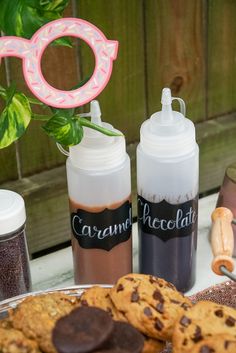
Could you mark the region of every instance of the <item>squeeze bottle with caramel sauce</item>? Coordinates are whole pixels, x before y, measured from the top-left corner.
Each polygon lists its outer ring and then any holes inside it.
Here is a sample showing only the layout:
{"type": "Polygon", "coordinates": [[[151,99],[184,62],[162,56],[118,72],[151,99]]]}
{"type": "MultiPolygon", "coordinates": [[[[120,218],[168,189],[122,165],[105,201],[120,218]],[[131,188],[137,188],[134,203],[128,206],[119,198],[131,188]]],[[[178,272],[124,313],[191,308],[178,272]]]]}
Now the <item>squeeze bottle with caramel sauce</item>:
{"type": "Polygon", "coordinates": [[[142,124],[140,132],[140,143],[137,149],[137,178],[138,200],[138,225],[140,245],[140,272],[155,275],[173,283],[180,291],[185,292],[193,286],[195,280],[196,260],[197,234],[198,198],[199,168],[199,149],[196,141],[194,123],[185,117],[185,105],[182,99],[171,97],[171,92],[169,88],[164,88],[162,92],[162,111],[155,113],[142,124]],[[181,113],[172,110],[172,102],[175,98],[180,102],[181,113]]]}
{"type": "MultiPolygon", "coordinates": [[[[132,228],[131,193],[130,160],[126,150],[125,140],[123,136],[108,136],[88,128],[84,128],[84,136],[80,144],[69,148],[69,154],[66,165],[71,218],[72,244],[75,284],[114,284],[118,278],[132,271],[132,245],[131,232],[132,228]]],[[[91,116],[91,121],[108,129],[115,130],[110,124],[102,122],[100,109],[98,101],[92,101],[90,107],[91,112],[83,116],[91,116]]]]}

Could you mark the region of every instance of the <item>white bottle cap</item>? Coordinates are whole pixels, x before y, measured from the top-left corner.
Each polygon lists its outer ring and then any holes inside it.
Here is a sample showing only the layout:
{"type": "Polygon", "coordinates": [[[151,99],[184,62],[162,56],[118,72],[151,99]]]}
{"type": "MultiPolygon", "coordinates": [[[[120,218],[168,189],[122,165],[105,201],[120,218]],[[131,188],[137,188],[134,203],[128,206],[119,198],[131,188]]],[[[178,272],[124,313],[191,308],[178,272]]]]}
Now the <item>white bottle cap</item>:
{"type": "MultiPolygon", "coordinates": [[[[84,135],[82,141],[78,145],[69,147],[69,157],[73,165],[81,169],[90,170],[106,170],[117,166],[123,163],[126,158],[126,151],[125,138],[122,136],[107,136],[97,131],[90,128],[84,127],[84,135]]],[[[101,113],[98,101],[92,101],[90,104],[90,113],[85,114],[81,114],[81,116],[91,116],[91,122],[101,126],[108,129],[119,133],[119,131],[113,128],[113,126],[107,123],[101,121],[101,113]]]]}
{"type": "Polygon", "coordinates": [[[182,156],[190,153],[195,149],[196,145],[195,128],[193,122],[185,117],[185,106],[184,102],[181,98],[171,97],[171,92],[169,88],[164,88],[162,91],[162,96],[161,100],[162,106],[162,111],[155,113],[142,124],[140,132],[140,142],[143,149],[149,154],[151,154],[159,158],[168,158],[182,156]],[[172,110],[172,100],[177,99],[180,103],[181,113],[172,110]]]}
{"type": "Polygon", "coordinates": [[[0,236],[10,233],[15,231],[24,225],[26,218],[25,206],[23,198],[18,194],[12,191],[0,189],[0,236]]]}

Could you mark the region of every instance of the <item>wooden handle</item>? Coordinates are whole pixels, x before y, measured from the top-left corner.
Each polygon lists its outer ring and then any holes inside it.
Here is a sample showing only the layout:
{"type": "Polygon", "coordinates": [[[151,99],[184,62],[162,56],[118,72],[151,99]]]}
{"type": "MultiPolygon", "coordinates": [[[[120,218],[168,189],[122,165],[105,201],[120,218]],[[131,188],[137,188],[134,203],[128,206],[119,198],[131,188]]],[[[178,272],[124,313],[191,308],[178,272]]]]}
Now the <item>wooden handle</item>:
{"type": "Polygon", "coordinates": [[[233,251],[234,245],[234,238],[233,231],[231,223],[233,219],[233,215],[231,211],[224,207],[220,207],[215,209],[211,216],[212,220],[211,237],[211,244],[214,257],[212,264],[212,269],[216,274],[221,275],[220,266],[225,266],[231,273],[234,269],[234,262],[232,258],[233,251]]]}

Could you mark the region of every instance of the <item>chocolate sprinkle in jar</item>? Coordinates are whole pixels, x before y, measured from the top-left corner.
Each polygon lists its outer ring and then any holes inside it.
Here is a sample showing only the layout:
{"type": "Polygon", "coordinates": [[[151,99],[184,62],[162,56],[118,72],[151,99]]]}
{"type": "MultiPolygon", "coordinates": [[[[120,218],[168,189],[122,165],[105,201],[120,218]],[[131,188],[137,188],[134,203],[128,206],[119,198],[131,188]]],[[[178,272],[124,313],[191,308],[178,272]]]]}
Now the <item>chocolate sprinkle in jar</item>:
{"type": "Polygon", "coordinates": [[[26,216],[24,200],[20,195],[12,191],[0,189],[0,300],[2,300],[31,291],[31,280],[29,262],[29,258],[26,240],[25,228],[26,216]]]}

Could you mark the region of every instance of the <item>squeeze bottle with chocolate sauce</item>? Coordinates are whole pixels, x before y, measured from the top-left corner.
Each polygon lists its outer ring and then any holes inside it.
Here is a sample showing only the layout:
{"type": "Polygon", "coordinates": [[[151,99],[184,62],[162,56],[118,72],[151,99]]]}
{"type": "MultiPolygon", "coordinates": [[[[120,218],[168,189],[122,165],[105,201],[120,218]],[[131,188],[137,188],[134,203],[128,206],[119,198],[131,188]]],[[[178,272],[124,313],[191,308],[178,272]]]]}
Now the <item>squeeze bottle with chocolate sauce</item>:
{"type": "Polygon", "coordinates": [[[171,92],[169,88],[164,88],[162,92],[162,111],[155,113],[142,124],[140,132],[140,142],[137,148],[137,178],[138,200],[138,219],[140,272],[161,277],[174,284],[178,290],[185,292],[191,288],[195,281],[197,233],[198,197],[199,173],[199,149],[195,137],[195,127],[191,120],[185,118],[185,105],[183,99],[171,97],[171,92]],[[172,110],[172,102],[176,98],[180,103],[181,113],[172,110]]]}
{"type": "MultiPolygon", "coordinates": [[[[66,165],[71,218],[72,244],[75,284],[114,284],[119,277],[132,272],[132,243],[131,234],[132,226],[130,160],[126,151],[125,136],[108,136],[88,128],[84,128],[84,136],[80,144],[69,148],[69,155],[66,165]]],[[[92,122],[117,132],[110,124],[102,122],[100,109],[98,101],[92,101],[90,107],[91,112],[87,114],[81,114],[81,116],[91,116],[92,122]]]]}

